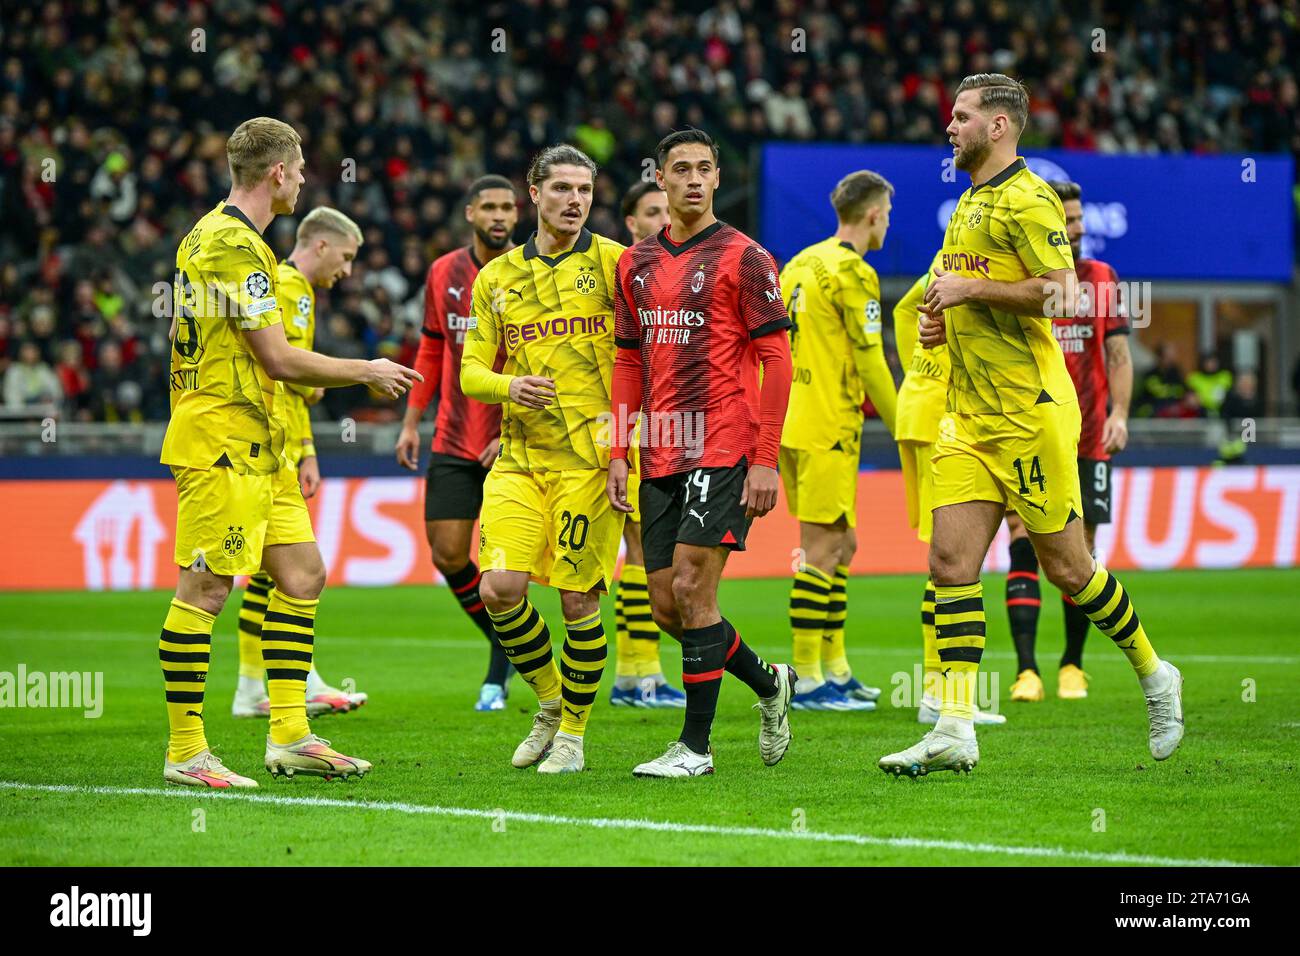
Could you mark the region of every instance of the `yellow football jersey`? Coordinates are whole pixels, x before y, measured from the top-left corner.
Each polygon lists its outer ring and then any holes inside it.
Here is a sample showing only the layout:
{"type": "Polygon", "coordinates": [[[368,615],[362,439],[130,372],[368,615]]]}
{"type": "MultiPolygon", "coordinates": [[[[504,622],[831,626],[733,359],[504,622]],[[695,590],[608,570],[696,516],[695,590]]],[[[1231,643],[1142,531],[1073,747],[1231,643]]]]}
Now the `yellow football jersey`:
{"type": "Polygon", "coordinates": [[[489,262],[477,275],[472,292],[472,325],[465,338],[460,383],[465,394],[481,401],[503,403],[500,455],[494,467],[504,471],[531,472],[607,468],[609,453],[608,419],[611,403],[610,388],[615,352],[613,314],[616,264],[625,246],[583,229],[572,249],[553,258],[539,254],[534,238],[489,262]],[[510,379],[526,375],[546,376],[556,381],[556,400],[548,407],[534,410],[508,401],[510,379]],[[501,344],[507,353],[501,374],[491,370],[501,344]]]}
{"type": "Polygon", "coordinates": [[[284,433],[275,398],[283,393],[255,360],[240,332],[267,328],[281,322],[276,258],[246,215],[240,210],[223,202],[199,220],[178,248],[173,296],[177,328],[171,356],[170,375],[171,418],[163,441],[161,463],[173,466],[206,469],[222,461],[241,473],[269,474],[282,464],[284,433]]]}
{"type": "Polygon", "coordinates": [[[893,313],[896,347],[906,373],[898,394],[894,436],[896,440],[932,443],[938,439],[939,422],[945,414],[950,366],[947,345],[926,349],[920,344],[918,327],[919,311],[931,273],[927,273],[918,279],[894,308],[893,313]]]}
{"type": "MultiPolygon", "coordinates": [[[[1047,183],[1027,168],[1024,158],[1020,158],[984,184],[964,191],[948,223],[939,262],[941,270],[975,278],[1012,282],[1074,267],[1061,200],[1047,183]]],[[[1072,402],[1077,400],[1061,351],[1052,332],[1052,320],[1041,316],[1022,316],[996,309],[978,301],[945,310],[946,334],[952,366],[948,396],[948,410],[964,414],[1006,413],[1026,409],[1041,401],[1072,402]]]]}
{"type": "Polygon", "coordinates": [[[864,396],[869,396],[882,420],[893,431],[896,393],[882,343],[882,316],[878,276],[849,243],[831,237],[799,252],[781,271],[780,286],[791,321],[790,337],[793,366],[792,387],[781,442],[784,447],[812,451],[829,449],[845,441],[857,442],[862,430],[864,396]]]}
{"type": "MultiPolygon", "coordinates": [[[[279,292],[282,303],[286,336],[290,345],[310,351],[313,347],[315,327],[315,301],[314,290],[307,278],[289,259],[278,264],[279,292]]],[[[304,445],[310,446],[313,441],[308,398],[315,391],[314,387],[282,382],[285,393],[283,422],[285,430],[286,455],[295,465],[301,458],[304,445]]]]}

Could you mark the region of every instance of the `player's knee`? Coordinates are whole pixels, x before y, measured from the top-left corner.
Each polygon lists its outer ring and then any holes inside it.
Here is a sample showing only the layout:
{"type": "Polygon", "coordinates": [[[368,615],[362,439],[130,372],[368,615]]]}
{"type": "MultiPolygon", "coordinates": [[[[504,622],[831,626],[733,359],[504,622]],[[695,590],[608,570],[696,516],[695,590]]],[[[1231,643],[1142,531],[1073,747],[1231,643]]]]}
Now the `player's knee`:
{"type": "Polygon", "coordinates": [[[315,600],[321,595],[326,582],[326,570],[322,562],[316,562],[298,566],[287,572],[282,572],[280,576],[282,580],[276,580],[276,588],[287,596],[302,600],[315,600]]]}
{"type": "Polygon", "coordinates": [[[599,610],[599,594],[592,592],[583,593],[563,591],[561,595],[561,601],[562,613],[567,621],[576,621],[589,615],[599,610]]]}
{"type": "Polygon", "coordinates": [[[929,553],[929,568],[932,581],[939,586],[952,586],[969,583],[975,576],[964,570],[962,557],[956,549],[939,546],[932,542],[929,553]]]}
{"type": "Polygon", "coordinates": [[[855,529],[848,529],[843,538],[840,551],[840,561],[839,563],[846,566],[850,564],[857,551],[858,545],[855,529]]]}
{"type": "Polygon", "coordinates": [[[1050,582],[1065,594],[1072,595],[1083,589],[1087,585],[1093,574],[1093,559],[1086,551],[1080,554],[1062,555],[1058,554],[1040,555],[1039,559],[1043,572],[1050,582]]]}
{"type": "Polygon", "coordinates": [[[479,594],[488,610],[500,613],[516,607],[523,598],[527,585],[526,581],[521,585],[516,584],[509,575],[490,571],[482,575],[479,587],[479,594]]]}
{"type": "Polygon", "coordinates": [[[672,592],[655,589],[651,589],[650,595],[652,616],[657,626],[663,631],[672,635],[680,635],[681,627],[680,617],[672,592]]]}
{"type": "Polygon", "coordinates": [[[221,612],[229,595],[232,584],[231,579],[210,574],[190,574],[185,576],[178,588],[176,594],[179,600],[215,615],[221,612]]]}

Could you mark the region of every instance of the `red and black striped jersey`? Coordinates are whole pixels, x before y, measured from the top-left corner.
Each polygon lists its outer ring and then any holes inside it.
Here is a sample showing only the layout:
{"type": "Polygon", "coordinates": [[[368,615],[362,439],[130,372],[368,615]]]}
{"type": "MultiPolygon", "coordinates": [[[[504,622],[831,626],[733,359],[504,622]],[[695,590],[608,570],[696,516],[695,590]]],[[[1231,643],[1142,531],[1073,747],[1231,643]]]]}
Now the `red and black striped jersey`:
{"type": "MultiPolygon", "coordinates": [[[[500,434],[501,406],[486,404],[465,396],[460,387],[460,368],[465,336],[472,322],[471,289],[481,267],[470,246],[442,255],[431,265],[426,279],[424,324],[415,369],[425,377],[410,390],[410,405],[423,410],[435,396],[440,396],[431,448],[433,452],[475,461],[485,447],[500,434]]],[[[504,361],[504,353],[498,355],[494,370],[499,371],[504,361]]]]}
{"type": "Polygon", "coordinates": [[[1082,423],[1078,452],[1080,458],[1102,460],[1109,458],[1102,441],[1109,394],[1109,385],[1105,340],[1113,335],[1127,335],[1130,331],[1126,307],[1122,300],[1118,277],[1111,266],[1098,260],[1082,259],[1074,265],[1079,282],[1079,296],[1075,318],[1052,318],[1053,332],[1063,352],[1067,369],[1073,381],[1079,400],[1082,423]]]}
{"type": "Polygon", "coordinates": [[[627,249],[619,260],[615,313],[615,341],[620,348],[640,350],[643,422],[639,454],[642,477],[661,477],[701,467],[731,467],[745,458],[749,464],[776,462],[755,462],[760,423],[760,364],[754,340],[790,327],[773,258],[761,245],[732,227],[718,221],[680,245],[669,238],[669,227],[627,249]]]}

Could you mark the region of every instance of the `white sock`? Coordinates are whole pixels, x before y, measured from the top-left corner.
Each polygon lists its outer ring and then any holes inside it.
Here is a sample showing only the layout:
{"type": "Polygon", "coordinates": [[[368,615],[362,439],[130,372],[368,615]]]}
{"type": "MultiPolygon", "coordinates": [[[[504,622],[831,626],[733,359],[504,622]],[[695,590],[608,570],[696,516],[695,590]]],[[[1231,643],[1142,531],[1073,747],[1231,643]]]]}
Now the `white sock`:
{"type": "Polygon", "coordinates": [[[936,732],[943,733],[962,739],[975,739],[975,733],[973,719],[965,719],[947,715],[941,715],[936,725],[936,732]]]}
{"type": "Polygon", "coordinates": [[[259,699],[266,697],[267,693],[264,684],[263,678],[259,677],[258,678],[246,677],[241,675],[238,679],[237,693],[241,696],[259,699]]]}
{"type": "Polygon", "coordinates": [[[1165,668],[1162,661],[1153,673],[1146,677],[1140,678],[1140,684],[1144,692],[1149,695],[1154,696],[1168,691],[1172,681],[1172,673],[1165,668]]]}
{"type": "Polygon", "coordinates": [[[811,692],[821,687],[824,681],[819,681],[813,678],[799,678],[795,684],[795,694],[802,694],[811,692]]]}
{"type": "Polygon", "coordinates": [[[638,688],[639,684],[639,679],[634,675],[624,675],[615,677],[615,685],[617,689],[625,691],[638,688]]]}
{"type": "Polygon", "coordinates": [[[314,696],[324,691],[328,685],[324,681],[313,666],[309,672],[306,681],[306,693],[308,697],[314,696]]]}

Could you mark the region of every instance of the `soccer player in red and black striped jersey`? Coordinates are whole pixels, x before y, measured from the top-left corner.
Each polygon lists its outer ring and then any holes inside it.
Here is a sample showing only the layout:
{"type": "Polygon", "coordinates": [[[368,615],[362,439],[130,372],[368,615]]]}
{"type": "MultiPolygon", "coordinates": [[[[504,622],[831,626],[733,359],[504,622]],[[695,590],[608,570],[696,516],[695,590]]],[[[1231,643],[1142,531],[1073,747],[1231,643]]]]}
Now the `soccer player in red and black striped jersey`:
{"type": "Polygon", "coordinates": [[[792,375],[786,313],[772,256],[756,242],[716,218],[712,202],[720,181],[717,148],[705,132],[690,128],[667,135],[656,148],[656,178],[668,195],[670,224],[624,252],[619,261],[615,305],[616,360],[612,386],[612,449],[607,490],[614,508],[628,514],[632,509],[627,499],[628,440],[638,416],[643,415],[640,443],[642,540],[653,615],[659,627],[681,640],[687,705],[683,733],[663,756],[635,767],[634,775],[650,777],[698,776],[714,772],[709,737],[724,670],[733,674],[758,694],[761,714],[760,755],[768,766],[781,761],[790,741],[788,714],[795,674],[791,666],[764,663],[719,612],[717,586],[730,551],[744,549],[749,522],[771,510],[777,499],[777,461],[792,375]]]}
{"type": "MultiPolygon", "coordinates": [[[[1124,449],[1128,436],[1127,422],[1133,377],[1128,339],[1130,328],[1115,269],[1100,260],[1082,258],[1082,239],[1085,234],[1080,185],[1072,182],[1049,182],[1062,200],[1068,238],[1072,248],[1079,285],[1079,300],[1075,317],[1053,317],[1053,329],[1078,396],[1082,420],[1078,452],[1085,538],[1090,551],[1094,551],[1097,525],[1111,522],[1111,455],[1124,449]]],[[[1008,614],[1018,659],[1018,677],[1011,690],[1012,700],[1039,701],[1045,697],[1035,655],[1035,643],[1040,604],[1037,558],[1022,524],[1014,514],[1008,516],[1012,565],[1007,582],[1008,614]]],[[[1091,621],[1067,596],[1063,595],[1065,645],[1058,676],[1058,697],[1077,700],[1087,696],[1088,678],[1082,669],[1082,652],[1091,621]]]]}
{"type": "MultiPolygon", "coordinates": [[[[478,272],[485,264],[513,247],[512,234],[518,217],[516,192],[509,178],[491,174],[476,180],[469,189],[464,216],[474,229],[472,244],[439,257],[429,268],[425,293],[425,318],[416,366],[425,379],[410,394],[395,452],[400,465],[418,471],[419,443],[418,424],[429,402],[438,397],[437,415],[426,482],[425,501],[426,534],[435,564],[461,605],[491,644],[490,662],[475,710],[503,711],[511,665],[496,639],[491,620],[479,594],[480,571],[471,559],[472,531],[482,506],[482,485],[499,451],[501,408],[466,397],[460,387],[460,367],[465,336],[471,320],[471,291],[478,272]]],[[[499,372],[504,356],[500,356],[495,367],[499,372]]]]}

